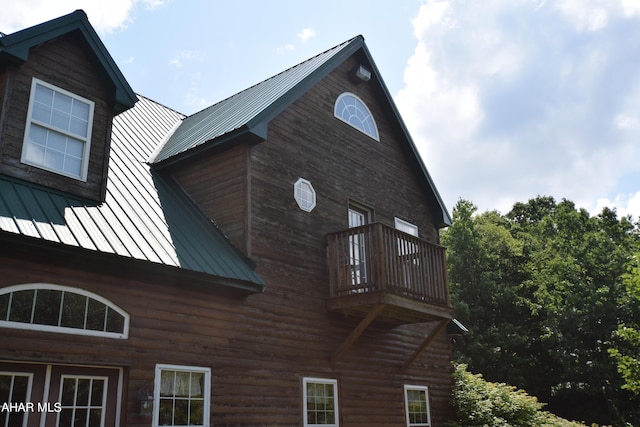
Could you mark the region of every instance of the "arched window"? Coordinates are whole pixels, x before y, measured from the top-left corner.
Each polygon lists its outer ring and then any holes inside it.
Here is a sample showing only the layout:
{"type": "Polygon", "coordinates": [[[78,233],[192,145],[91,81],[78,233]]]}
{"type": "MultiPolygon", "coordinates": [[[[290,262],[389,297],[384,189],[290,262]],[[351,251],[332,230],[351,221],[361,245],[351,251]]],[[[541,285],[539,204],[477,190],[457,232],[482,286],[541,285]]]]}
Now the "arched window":
{"type": "Polygon", "coordinates": [[[379,136],[377,127],[374,119],[370,111],[362,100],[352,93],[345,92],[337,98],[334,109],[334,115],[345,122],[379,142],[379,136]]]}
{"type": "Polygon", "coordinates": [[[28,284],[16,285],[0,289],[0,327],[46,331],[82,335],[99,336],[124,339],[128,338],[129,320],[129,315],[123,310],[108,300],[98,295],[81,289],[45,283],[28,284]]]}

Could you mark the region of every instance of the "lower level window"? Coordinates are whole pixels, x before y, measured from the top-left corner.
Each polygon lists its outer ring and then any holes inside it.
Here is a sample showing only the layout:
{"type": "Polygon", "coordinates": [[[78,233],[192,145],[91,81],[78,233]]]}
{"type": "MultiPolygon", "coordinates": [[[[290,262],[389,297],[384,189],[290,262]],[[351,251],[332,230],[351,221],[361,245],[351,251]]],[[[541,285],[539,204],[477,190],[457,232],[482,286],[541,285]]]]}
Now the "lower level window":
{"type": "Polygon", "coordinates": [[[430,421],[428,391],[428,387],[421,386],[405,385],[405,400],[407,424],[408,427],[431,426],[430,421]]]}
{"type": "Polygon", "coordinates": [[[338,427],[338,410],[337,387],[337,380],[316,378],[304,378],[303,383],[304,405],[304,426],[313,426],[338,427]]]}
{"type": "Polygon", "coordinates": [[[61,405],[61,410],[58,416],[58,426],[61,427],[98,427],[104,425],[107,391],[107,377],[95,377],[85,376],[79,377],[75,376],[63,375],[59,401],[61,405]]]}
{"type": "Polygon", "coordinates": [[[209,368],[168,365],[156,365],[154,408],[154,426],[204,426],[209,424],[210,398],[210,389],[211,373],[209,368]]]}

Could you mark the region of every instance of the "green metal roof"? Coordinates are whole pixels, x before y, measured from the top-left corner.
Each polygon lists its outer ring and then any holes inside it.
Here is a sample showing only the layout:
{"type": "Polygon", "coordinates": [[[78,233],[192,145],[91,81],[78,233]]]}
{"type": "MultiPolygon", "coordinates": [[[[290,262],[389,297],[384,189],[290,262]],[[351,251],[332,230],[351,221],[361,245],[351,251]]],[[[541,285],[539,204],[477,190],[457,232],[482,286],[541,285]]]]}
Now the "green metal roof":
{"type": "Polygon", "coordinates": [[[238,288],[255,291],[261,290],[264,283],[254,270],[252,262],[237,250],[222,233],[197,207],[174,182],[153,172],[146,161],[159,144],[185,116],[145,98],[140,98],[135,107],[117,116],[113,125],[106,200],[100,205],[49,188],[0,175],[0,238],[18,235],[101,253],[120,256],[212,275],[212,281],[222,279],[238,288]]]}
{"type": "Polygon", "coordinates": [[[84,11],[77,10],[69,14],[11,34],[0,37],[0,61],[23,62],[28,59],[30,49],[34,47],[73,31],[79,31],[87,42],[90,48],[90,52],[97,61],[107,79],[112,83],[115,89],[115,106],[116,112],[121,112],[133,106],[137,99],[135,94],[91,25],[84,11]]]}
{"type": "Polygon", "coordinates": [[[452,219],[404,123],[368,49],[362,36],[357,36],[326,51],[184,119],[176,129],[150,160],[156,167],[161,168],[225,143],[233,141],[237,137],[242,135],[249,136],[257,142],[266,140],[268,122],[341,64],[345,60],[357,52],[361,51],[372,70],[373,80],[378,83],[390,106],[425,179],[435,204],[439,207],[438,225],[442,227],[451,225],[452,219]]]}

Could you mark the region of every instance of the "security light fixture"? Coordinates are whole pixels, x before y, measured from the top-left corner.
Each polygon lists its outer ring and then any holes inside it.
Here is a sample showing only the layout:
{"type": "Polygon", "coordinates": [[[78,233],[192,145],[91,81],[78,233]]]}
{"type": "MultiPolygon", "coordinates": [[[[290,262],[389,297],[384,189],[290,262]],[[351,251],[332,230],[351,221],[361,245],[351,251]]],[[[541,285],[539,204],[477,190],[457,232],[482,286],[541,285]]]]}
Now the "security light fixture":
{"type": "Polygon", "coordinates": [[[152,415],[153,409],[153,405],[154,397],[151,391],[151,387],[150,382],[146,381],[143,385],[138,392],[139,410],[139,414],[143,416],[148,416],[152,415]]]}
{"type": "Polygon", "coordinates": [[[358,82],[366,82],[370,80],[371,78],[371,71],[362,65],[357,65],[352,71],[352,75],[354,79],[358,82]]]}

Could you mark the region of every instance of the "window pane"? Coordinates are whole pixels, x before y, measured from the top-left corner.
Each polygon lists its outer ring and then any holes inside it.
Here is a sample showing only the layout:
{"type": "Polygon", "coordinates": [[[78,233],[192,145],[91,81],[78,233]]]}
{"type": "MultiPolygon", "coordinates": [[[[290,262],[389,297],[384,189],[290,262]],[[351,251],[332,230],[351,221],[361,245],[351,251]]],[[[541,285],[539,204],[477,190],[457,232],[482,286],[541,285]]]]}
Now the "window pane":
{"type": "Polygon", "coordinates": [[[161,373],[161,382],[160,395],[163,397],[174,397],[174,385],[175,371],[162,370],[161,373]]]}
{"type": "Polygon", "coordinates": [[[39,84],[37,84],[35,94],[35,101],[46,105],[51,106],[53,103],[54,90],[39,84]]]}
{"type": "Polygon", "coordinates": [[[102,418],[102,409],[92,409],[90,410],[89,421],[89,426],[87,427],[99,427],[101,426],[102,418]]]}
{"type": "Polygon", "coordinates": [[[48,168],[60,171],[63,169],[64,157],[62,153],[48,149],[45,151],[45,155],[43,165],[48,168]]]}
{"type": "Polygon", "coordinates": [[[104,330],[106,315],[105,317],[106,310],[106,306],[99,301],[93,299],[89,299],[88,302],[87,320],[86,329],[93,330],[102,331],[104,330]]]}
{"type": "Polygon", "coordinates": [[[12,375],[0,375],[0,402],[9,402],[12,389],[12,385],[13,377],[12,375]]]}
{"type": "Polygon", "coordinates": [[[124,317],[113,309],[107,308],[107,319],[106,332],[124,333],[124,317]]]}
{"type": "Polygon", "coordinates": [[[74,134],[79,136],[86,137],[88,132],[88,122],[83,119],[74,118],[72,117],[70,121],[70,127],[69,131],[74,134]]]}
{"type": "Polygon", "coordinates": [[[76,177],[80,177],[82,172],[82,164],[81,159],[76,158],[72,157],[66,157],[65,159],[63,171],[76,177]]]}
{"type": "Polygon", "coordinates": [[[174,418],[173,425],[187,425],[189,419],[188,414],[189,404],[189,400],[185,399],[177,399],[175,401],[174,414],[174,418]]]}
{"type": "Polygon", "coordinates": [[[60,411],[59,418],[58,427],[73,427],[73,409],[64,408],[61,412],[60,411]]]}
{"type": "Polygon", "coordinates": [[[9,320],[11,321],[27,323],[31,323],[31,316],[33,304],[34,292],[33,290],[25,290],[25,291],[12,292],[12,300],[10,310],[10,316],[9,320]]]}
{"type": "Polygon", "coordinates": [[[169,399],[161,399],[159,407],[159,425],[172,425],[173,405],[173,400],[169,399]]]}
{"type": "Polygon", "coordinates": [[[69,96],[59,92],[54,92],[53,105],[54,109],[58,110],[68,115],[71,113],[72,107],[71,109],[72,103],[72,98],[69,96]]]}
{"type": "Polygon", "coordinates": [[[88,406],[89,400],[89,396],[91,388],[91,379],[81,378],[77,380],[77,391],[76,406],[88,406]]]}
{"type": "Polygon", "coordinates": [[[76,379],[72,378],[63,378],[61,404],[64,406],[73,406],[75,402],[76,390],[76,379]]]}
{"type": "Polygon", "coordinates": [[[44,128],[40,126],[36,125],[31,125],[29,132],[29,141],[36,143],[42,146],[46,146],[47,142],[48,131],[44,128]]]}
{"type": "Polygon", "coordinates": [[[32,115],[34,119],[40,121],[44,123],[50,124],[51,118],[51,109],[49,105],[45,105],[35,102],[33,106],[32,115]]]}
{"type": "Polygon", "coordinates": [[[102,406],[103,401],[103,397],[105,385],[105,380],[93,380],[92,384],[91,397],[91,403],[90,401],[91,406],[102,406]]]}
{"type": "Polygon", "coordinates": [[[205,377],[204,373],[198,373],[194,372],[191,376],[190,396],[193,398],[200,398],[204,397],[204,385],[205,377]]]}
{"type": "Polygon", "coordinates": [[[84,329],[84,323],[86,308],[87,296],[76,294],[68,292],[64,292],[64,296],[61,326],[66,327],[84,329]]]}
{"type": "Polygon", "coordinates": [[[51,125],[61,130],[68,131],[70,127],[70,117],[68,113],[54,109],[52,112],[51,125]]]}
{"type": "Polygon", "coordinates": [[[9,293],[0,295],[0,320],[4,321],[8,319],[10,294],[9,293]]]}
{"type": "Polygon", "coordinates": [[[85,123],[89,120],[90,106],[86,103],[81,101],[77,100],[73,100],[72,110],[71,112],[73,117],[83,120],[85,123]]]}
{"type": "Polygon", "coordinates": [[[88,413],[88,409],[84,408],[76,408],[75,410],[74,423],[74,427],[85,427],[87,422],[88,413]]]}
{"type": "Polygon", "coordinates": [[[60,310],[61,295],[62,295],[61,291],[41,289],[36,291],[36,299],[33,323],[38,324],[58,326],[60,310]]]}
{"type": "Polygon", "coordinates": [[[174,393],[175,397],[189,397],[190,379],[190,372],[177,371],[175,376],[174,393]]]}
{"type": "Polygon", "coordinates": [[[204,421],[203,416],[204,404],[203,400],[195,400],[190,402],[190,408],[189,425],[203,425],[204,421]]]}

